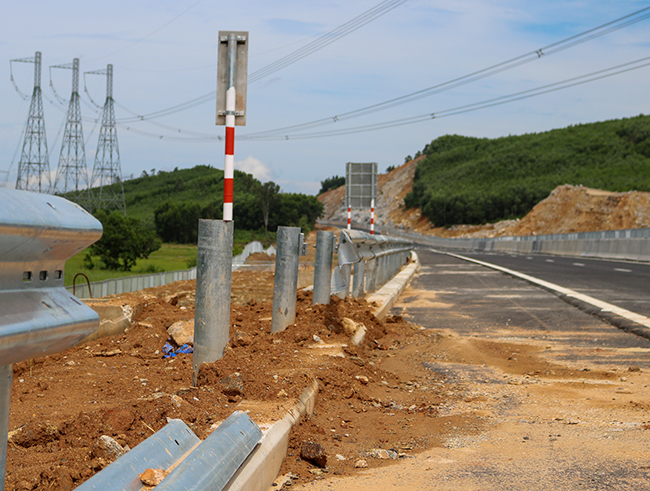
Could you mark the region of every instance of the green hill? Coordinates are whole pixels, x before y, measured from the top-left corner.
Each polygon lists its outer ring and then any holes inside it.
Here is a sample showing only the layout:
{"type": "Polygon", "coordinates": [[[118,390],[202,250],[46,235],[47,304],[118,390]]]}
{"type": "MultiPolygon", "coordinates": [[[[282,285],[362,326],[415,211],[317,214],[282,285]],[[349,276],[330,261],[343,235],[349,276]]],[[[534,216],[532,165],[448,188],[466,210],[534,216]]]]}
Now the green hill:
{"type": "MultiPolygon", "coordinates": [[[[189,169],[178,169],[168,172],[162,171],[123,182],[127,215],[138,219],[150,228],[155,229],[159,237],[165,242],[196,243],[198,218],[222,219],[224,171],[205,165],[199,165],[189,169]]],[[[251,175],[235,170],[234,181],[234,214],[235,230],[264,231],[263,205],[265,201],[269,208],[268,219],[268,231],[275,231],[278,226],[299,226],[309,230],[322,212],[322,206],[315,197],[297,193],[280,193],[276,185],[263,184],[251,175]],[[264,199],[266,191],[268,199],[264,199]]]]}
{"type": "Polygon", "coordinates": [[[421,152],[428,156],[418,164],[414,179],[413,190],[405,199],[406,207],[420,207],[424,215],[437,226],[460,224],[477,224],[520,217],[526,214],[558,185],[570,184],[621,192],[631,190],[650,191],[650,116],[641,115],[636,117],[574,126],[541,133],[492,139],[447,135],[434,140],[421,152]]]}

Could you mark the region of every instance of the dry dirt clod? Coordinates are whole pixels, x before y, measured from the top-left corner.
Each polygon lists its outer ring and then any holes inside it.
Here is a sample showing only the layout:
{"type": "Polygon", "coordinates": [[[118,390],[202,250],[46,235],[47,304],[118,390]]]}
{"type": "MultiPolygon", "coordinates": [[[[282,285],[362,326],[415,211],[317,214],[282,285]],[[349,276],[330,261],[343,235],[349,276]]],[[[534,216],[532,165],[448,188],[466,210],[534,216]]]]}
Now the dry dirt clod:
{"type": "Polygon", "coordinates": [[[234,373],[226,377],[219,381],[221,388],[222,393],[227,396],[240,397],[244,397],[244,386],[242,376],[240,372],[234,372],[234,373]]]}
{"type": "Polygon", "coordinates": [[[9,441],[21,447],[28,448],[37,445],[43,445],[58,440],[60,435],[57,426],[47,423],[36,423],[30,422],[25,425],[14,432],[10,433],[9,441]]]}
{"type": "Polygon", "coordinates": [[[302,443],[300,455],[302,459],[310,462],[322,468],[326,467],[327,460],[327,456],[324,447],[320,444],[316,442],[310,441],[306,441],[302,443]]]}
{"type": "Polygon", "coordinates": [[[194,323],[193,319],[185,321],[179,321],[172,324],[167,330],[168,333],[173,340],[178,346],[189,345],[193,346],[194,323]]]}
{"type": "Polygon", "coordinates": [[[156,486],[162,482],[167,475],[165,471],[161,469],[148,468],[143,472],[139,475],[140,481],[144,484],[148,486],[156,486]]]}
{"type": "Polygon", "coordinates": [[[397,452],[391,450],[379,449],[372,449],[369,453],[368,452],[369,456],[374,458],[383,460],[390,459],[394,460],[398,458],[397,452]]]}
{"type": "Polygon", "coordinates": [[[233,337],[233,343],[235,346],[242,347],[248,346],[252,343],[253,339],[251,335],[245,332],[237,330],[233,337]]]}
{"type": "Polygon", "coordinates": [[[368,466],[368,464],[366,460],[364,459],[360,459],[355,462],[355,468],[367,468],[368,466]]]}
{"type": "Polygon", "coordinates": [[[123,447],[119,443],[109,436],[103,434],[94,445],[91,452],[91,457],[104,460],[108,462],[114,461],[118,458],[126,453],[123,447]]]}

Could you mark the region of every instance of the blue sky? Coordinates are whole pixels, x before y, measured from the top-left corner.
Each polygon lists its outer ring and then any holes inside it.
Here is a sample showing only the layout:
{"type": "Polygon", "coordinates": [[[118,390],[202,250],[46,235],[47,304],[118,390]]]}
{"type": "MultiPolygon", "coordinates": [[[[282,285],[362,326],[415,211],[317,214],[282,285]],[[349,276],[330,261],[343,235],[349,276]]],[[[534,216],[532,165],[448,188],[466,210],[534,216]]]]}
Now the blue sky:
{"type": "MultiPolygon", "coordinates": [[[[22,101],[10,83],[9,60],[42,52],[44,108],[52,174],[56,170],[66,106],[58,104],[51,89],[49,66],[69,63],[78,56],[82,71],[99,70],[111,63],[115,66],[114,94],[117,118],[148,113],[173,106],[210,92],[216,86],[216,39],[218,30],[250,31],[249,73],[266,66],[378,4],[379,0],[243,1],[203,0],[161,1],[29,0],[3,3],[0,24],[0,172],[0,184],[15,185],[21,131],[28,115],[29,101],[22,101]]],[[[237,127],[238,136],[333,116],[438,84],[539,48],[650,5],[648,1],[612,0],[458,0],[453,2],[409,0],[388,13],[304,59],[248,86],[247,127],[237,127]]],[[[235,164],[262,179],[278,182],[284,191],[316,193],[322,179],[345,172],[345,162],[378,162],[380,170],[399,164],[434,138],[449,133],[487,137],[543,131],[564,126],[649,113],[648,81],[650,66],[626,74],[526,100],[456,116],[371,132],[304,140],[236,141],[235,164]]],[[[580,75],[650,55],[650,19],[567,50],[456,89],[360,118],[323,127],[322,131],[405,118],[493,98],[580,75]]],[[[130,123],[118,127],[123,175],[140,175],[143,170],[183,168],[201,164],[223,167],[224,143],[216,141],[177,141],[169,138],[189,131],[223,136],[224,128],[215,126],[215,106],[212,102],[155,121],[174,130],[146,122],[130,123]]],[[[14,64],[14,76],[21,91],[31,94],[34,65],[14,64]]],[[[84,122],[88,168],[92,168],[98,132],[93,121],[84,122]]],[[[52,69],[52,82],[59,96],[70,97],[70,71],[52,69]]],[[[104,100],[104,78],[88,74],[88,89],[96,103],[104,100]]],[[[90,120],[99,116],[84,102],[81,113],[90,120]]]]}

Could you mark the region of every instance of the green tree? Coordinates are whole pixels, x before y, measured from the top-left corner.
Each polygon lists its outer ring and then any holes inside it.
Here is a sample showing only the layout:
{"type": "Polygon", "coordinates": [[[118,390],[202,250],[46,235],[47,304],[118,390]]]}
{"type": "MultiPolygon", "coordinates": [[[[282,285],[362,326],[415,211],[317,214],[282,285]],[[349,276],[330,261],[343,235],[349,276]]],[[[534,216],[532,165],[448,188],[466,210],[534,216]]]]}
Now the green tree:
{"type": "Polygon", "coordinates": [[[95,213],[96,218],[103,224],[103,234],[101,239],[90,247],[85,259],[85,265],[94,267],[93,256],[99,256],[103,264],[103,269],[130,271],[136,263],[137,259],[147,258],[151,252],[158,250],[162,244],[154,232],[141,225],[137,219],[126,217],[120,211],[115,211],[109,214],[100,210],[95,213]]]}
{"type": "Polygon", "coordinates": [[[268,232],[269,215],[272,209],[276,207],[280,200],[279,192],[280,190],[280,186],[270,181],[263,184],[258,195],[258,202],[262,212],[265,234],[268,232]]]}
{"type": "Polygon", "coordinates": [[[321,194],[331,189],[337,188],[345,184],[345,177],[336,175],[332,177],[321,181],[321,188],[318,194],[321,194]]]}

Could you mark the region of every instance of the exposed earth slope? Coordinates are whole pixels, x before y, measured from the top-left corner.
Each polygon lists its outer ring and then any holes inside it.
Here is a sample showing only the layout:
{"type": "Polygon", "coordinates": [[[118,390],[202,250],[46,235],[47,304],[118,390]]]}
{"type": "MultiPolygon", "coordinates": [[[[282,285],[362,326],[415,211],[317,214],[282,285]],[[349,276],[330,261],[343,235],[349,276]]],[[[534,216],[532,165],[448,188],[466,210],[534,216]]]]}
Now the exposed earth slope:
{"type": "MultiPolygon", "coordinates": [[[[433,225],[417,208],[404,209],[404,198],[412,188],[415,169],[421,157],[404,164],[390,172],[378,176],[378,196],[374,222],[379,225],[401,228],[444,237],[491,237],[515,235],[533,235],[642,228],[650,227],[650,193],[637,191],[621,192],[611,192],[579,186],[567,185],[558,186],[550,195],[535,206],[526,216],[519,220],[506,220],[492,224],[478,225],[457,225],[445,228],[433,225]]],[[[348,219],[345,205],[345,185],[322,194],[318,198],[324,205],[323,221],[344,222],[348,219]]],[[[370,210],[352,210],[352,222],[370,225],[370,210]]]]}

